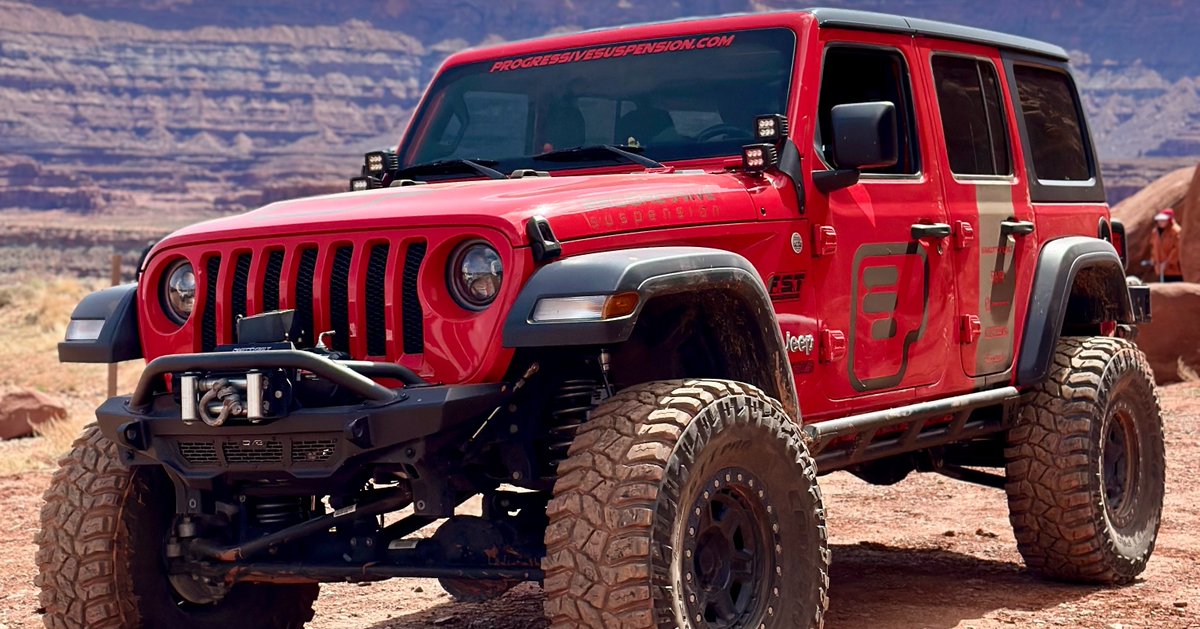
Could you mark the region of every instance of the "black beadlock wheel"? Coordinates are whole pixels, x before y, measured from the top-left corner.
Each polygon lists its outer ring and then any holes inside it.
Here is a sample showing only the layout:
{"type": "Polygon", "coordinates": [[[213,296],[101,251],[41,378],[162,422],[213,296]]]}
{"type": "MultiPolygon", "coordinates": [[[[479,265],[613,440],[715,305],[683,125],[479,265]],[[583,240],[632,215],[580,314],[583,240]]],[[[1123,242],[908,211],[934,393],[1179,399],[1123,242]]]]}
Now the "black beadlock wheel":
{"type": "Polygon", "coordinates": [[[821,627],[827,603],[829,553],[821,494],[801,432],[777,403],[752,386],[726,381],[698,380],[652,383],[625,389],[599,406],[577,434],[568,459],[562,463],[547,514],[545,573],[546,611],[552,627],[697,628],[821,627]]]}
{"type": "Polygon", "coordinates": [[[710,480],[702,483],[703,490],[697,495],[688,514],[682,570],[684,577],[684,604],[688,617],[701,620],[714,629],[745,626],[755,618],[766,615],[768,607],[780,605],[777,568],[781,565],[776,554],[782,550],[777,514],[769,502],[765,484],[749,472],[739,468],[726,468],[717,472],[710,480]]]}
{"type": "Polygon", "coordinates": [[[75,442],[70,453],[63,458],[44,497],[36,558],[39,570],[36,581],[45,613],[43,619],[47,629],[228,629],[232,627],[253,627],[263,629],[300,629],[313,615],[312,605],[318,594],[317,585],[238,584],[229,589],[202,587],[168,576],[165,564],[165,543],[174,518],[174,486],[160,469],[152,467],[126,468],[119,463],[115,446],[91,424],[75,442]]]}
{"type": "Polygon", "coordinates": [[[1144,570],[1154,548],[1161,517],[1165,480],[1165,455],[1161,413],[1152,373],[1144,355],[1130,341],[1108,337],[1064,338],[1057,347],[1049,378],[1026,397],[1010,435],[1006,452],[1010,516],[1021,553],[1030,569],[1052,578],[1089,583],[1121,584],[1130,582],[1144,570]]]}

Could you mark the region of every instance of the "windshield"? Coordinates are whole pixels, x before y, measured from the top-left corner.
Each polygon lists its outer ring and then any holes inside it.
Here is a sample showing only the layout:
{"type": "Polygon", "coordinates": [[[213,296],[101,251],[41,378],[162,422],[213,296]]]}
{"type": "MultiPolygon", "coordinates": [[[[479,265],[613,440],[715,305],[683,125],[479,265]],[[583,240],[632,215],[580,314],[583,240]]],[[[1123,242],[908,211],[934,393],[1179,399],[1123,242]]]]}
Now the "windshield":
{"type": "Polygon", "coordinates": [[[403,166],[450,159],[491,160],[504,173],[521,167],[549,170],[629,162],[610,152],[579,152],[580,159],[535,159],[538,155],[582,146],[609,145],[628,147],[657,162],[738,155],[741,146],[752,140],[754,116],[786,111],[795,44],[794,34],[788,29],[764,29],[631,42],[558,51],[458,66],[445,71],[431,87],[425,106],[418,112],[401,156],[403,166]]]}

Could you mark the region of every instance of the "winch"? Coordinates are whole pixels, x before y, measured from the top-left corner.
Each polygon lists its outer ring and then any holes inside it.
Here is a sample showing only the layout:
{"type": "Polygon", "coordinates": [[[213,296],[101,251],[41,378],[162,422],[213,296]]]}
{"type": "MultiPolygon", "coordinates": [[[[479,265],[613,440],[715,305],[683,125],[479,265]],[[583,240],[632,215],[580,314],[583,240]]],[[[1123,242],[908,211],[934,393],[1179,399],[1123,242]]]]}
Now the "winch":
{"type": "MultiPolygon", "coordinates": [[[[198,419],[210,426],[220,426],[232,418],[246,418],[252,423],[259,423],[270,411],[270,403],[263,398],[268,385],[268,380],[261,371],[251,371],[239,376],[204,376],[193,374],[185,374],[180,377],[181,417],[185,423],[192,423],[198,419]]],[[[278,390],[276,397],[283,397],[278,390]]]]}

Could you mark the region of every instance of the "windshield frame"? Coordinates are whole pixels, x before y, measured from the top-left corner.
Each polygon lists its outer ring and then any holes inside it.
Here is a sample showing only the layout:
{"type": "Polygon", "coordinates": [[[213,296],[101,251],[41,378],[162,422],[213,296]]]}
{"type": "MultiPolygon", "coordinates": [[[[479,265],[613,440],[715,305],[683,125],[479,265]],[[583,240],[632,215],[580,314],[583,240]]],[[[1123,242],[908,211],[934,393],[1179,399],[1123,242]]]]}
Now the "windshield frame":
{"type": "MultiPolygon", "coordinates": [[[[678,24],[649,25],[658,28],[638,27],[543,39],[456,54],[450,58],[431,80],[409,122],[397,150],[402,165],[419,163],[416,140],[424,134],[433,132],[429,127],[436,122],[438,112],[449,92],[445,87],[453,83],[444,83],[451,74],[474,66],[491,69],[503,63],[538,57],[552,57],[597,48],[634,46],[678,39],[718,38],[754,31],[776,31],[787,34],[791,38],[781,49],[785,52],[780,76],[786,83],[779,112],[761,112],[789,114],[799,93],[801,28],[790,20],[764,20],[765,13],[745,18],[721,18],[694,21],[691,28],[678,28],[678,24]],[[664,26],[676,26],[667,31],[664,26]]],[[[617,158],[550,163],[533,159],[537,155],[527,155],[520,158],[480,155],[483,159],[503,159],[506,168],[531,168],[556,172],[599,169],[636,170],[644,167],[617,158]]],[[[720,162],[739,157],[741,144],[752,143],[753,139],[746,139],[737,145],[722,146],[714,155],[692,155],[680,157],[659,157],[649,152],[645,156],[668,165],[720,162]]]]}

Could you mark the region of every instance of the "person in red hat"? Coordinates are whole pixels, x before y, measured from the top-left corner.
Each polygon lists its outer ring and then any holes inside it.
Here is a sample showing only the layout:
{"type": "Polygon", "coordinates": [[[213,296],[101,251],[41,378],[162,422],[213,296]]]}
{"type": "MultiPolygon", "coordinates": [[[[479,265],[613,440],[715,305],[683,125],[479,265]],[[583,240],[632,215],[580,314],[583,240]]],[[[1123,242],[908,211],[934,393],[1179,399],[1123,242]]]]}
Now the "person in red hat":
{"type": "Polygon", "coordinates": [[[1175,221],[1175,213],[1173,209],[1167,208],[1155,215],[1155,230],[1151,238],[1151,259],[1161,282],[1179,282],[1183,280],[1180,256],[1181,226],[1175,221]]]}

